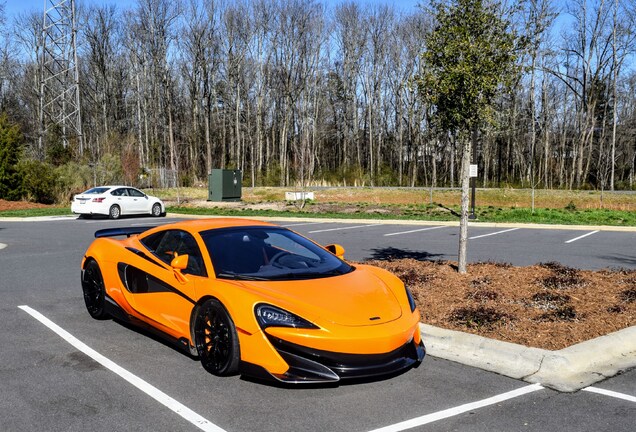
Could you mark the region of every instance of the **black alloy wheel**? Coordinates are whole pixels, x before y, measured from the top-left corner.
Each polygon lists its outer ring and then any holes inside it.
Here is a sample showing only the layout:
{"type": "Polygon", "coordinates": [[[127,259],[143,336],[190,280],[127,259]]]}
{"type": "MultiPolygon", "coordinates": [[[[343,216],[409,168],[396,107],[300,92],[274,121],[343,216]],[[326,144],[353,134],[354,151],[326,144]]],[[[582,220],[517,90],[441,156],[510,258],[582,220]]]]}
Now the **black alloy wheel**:
{"type": "Polygon", "coordinates": [[[237,373],[240,357],[240,349],[235,326],[224,306],[216,299],[209,299],[201,307],[195,320],[195,344],[203,367],[209,372],[217,376],[228,376],[237,373]]]}
{"type": "Polygon", "coordinates": [[[121,215],[121,210],[119,206],[117,205],[112,205],[109,210],[109,217],[112,219],[119,219],[119,218],[121,215]]]}
{"type": "Polygon", "coordinates": [[[87,310],[91,316],[96,319],[105,319],[109,317],[105,310],[105,287],[102,275],[98,264],[95,260],[91,259],[87,263],[84,269],[82,280],[82,285],[84,298],[87,310]]]}

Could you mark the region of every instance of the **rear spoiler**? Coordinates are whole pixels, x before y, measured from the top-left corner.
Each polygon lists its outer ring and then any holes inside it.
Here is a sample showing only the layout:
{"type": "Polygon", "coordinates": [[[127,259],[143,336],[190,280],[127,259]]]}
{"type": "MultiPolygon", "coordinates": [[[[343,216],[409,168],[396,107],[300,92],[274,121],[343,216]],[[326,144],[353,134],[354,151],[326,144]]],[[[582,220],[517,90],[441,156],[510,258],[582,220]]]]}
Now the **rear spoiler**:
{"type": "Polygon", "coordinates": [[[107,237],[122,236],[124,235],[128,237],[132,235],[139,234],[147,230],[156,227],[152,226],[138,226],[136,227],[131,227],[111,228],[98,230],[94,233],[95,238],[107,237]]]}

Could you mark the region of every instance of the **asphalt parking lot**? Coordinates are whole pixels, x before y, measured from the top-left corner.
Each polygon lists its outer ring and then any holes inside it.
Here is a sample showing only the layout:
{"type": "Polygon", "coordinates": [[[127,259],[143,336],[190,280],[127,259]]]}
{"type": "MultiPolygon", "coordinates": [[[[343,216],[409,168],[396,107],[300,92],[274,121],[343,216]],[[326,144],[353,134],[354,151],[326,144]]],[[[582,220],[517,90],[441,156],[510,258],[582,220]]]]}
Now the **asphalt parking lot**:
{"type": "MultiPolygon", "coordinates": [[[[235,377],[217,378],[204,371],[198,361],[139,331],[115,321],[93,321],[85,310],[79,280],[79,263],[97,228],[165,223],[170,219],[130,218],[117,221],[62,218],[36,222],[0,222],[0,293],[3,299],[0,308],[4,330],[0,336],[0,424],[5,431],[111,431],[115,430],[162,431],[408,431],[510,431],[583,430],[632,431],[636,422],[636,370],[632,370],[575,393],[561,393],[471,367],[427,356],[421,367],[388,379],[329,387],[280,388],[235,377]]],[[[518,265],[555,261],[581,268],[625,267],[636,268],[635,232],[512,229],[479,227],[470,229],[469,261],[503,261],[518,265]]],[[[347,249],[347,257],[356,260],[394,256],[410,256],[423,259],[456,259],[458,230],[454,227],[315,222],[280,222],[322,244],[338,242],[347,249]]]]}

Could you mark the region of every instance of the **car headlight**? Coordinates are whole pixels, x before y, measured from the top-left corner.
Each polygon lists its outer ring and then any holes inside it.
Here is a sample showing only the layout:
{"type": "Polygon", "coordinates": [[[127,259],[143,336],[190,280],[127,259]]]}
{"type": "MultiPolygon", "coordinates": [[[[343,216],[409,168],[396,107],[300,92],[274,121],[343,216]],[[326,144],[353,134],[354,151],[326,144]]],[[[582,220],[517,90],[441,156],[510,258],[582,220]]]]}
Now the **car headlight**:
{"type": "Polygon", "coordinates": [[[271,305],[265,304],[260,304],[255,307],[255,312],[257,320],[261,328],[264,329],[268,327],[281,327],[304,328],[318,328],[318,327],[306,320],[292,313],[271,305]]]}
{"type": "Polygon", "coordinates": [[[416,308],[416,304],[412,295],[412,294],[409,289],[405,286],[405,289],[408,300],[410,306],[411,312],[414,312],[416,308]]]}

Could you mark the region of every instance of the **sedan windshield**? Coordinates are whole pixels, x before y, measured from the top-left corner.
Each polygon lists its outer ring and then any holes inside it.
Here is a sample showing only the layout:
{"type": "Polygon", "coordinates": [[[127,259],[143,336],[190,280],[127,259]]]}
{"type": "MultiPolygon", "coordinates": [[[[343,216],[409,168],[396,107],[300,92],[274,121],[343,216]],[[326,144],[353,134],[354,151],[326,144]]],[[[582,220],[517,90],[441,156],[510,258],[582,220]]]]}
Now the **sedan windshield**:
{"type": "Polygon", "coordinates": [[[247,280],[287,280],[319,278],[344,274],[354,270],[351,266],[305,238],[284,228],[260,227],[248,227],[217,229],[202,232],[201,235],[210,255],[214,270],[217,278],[247,280]]]}

